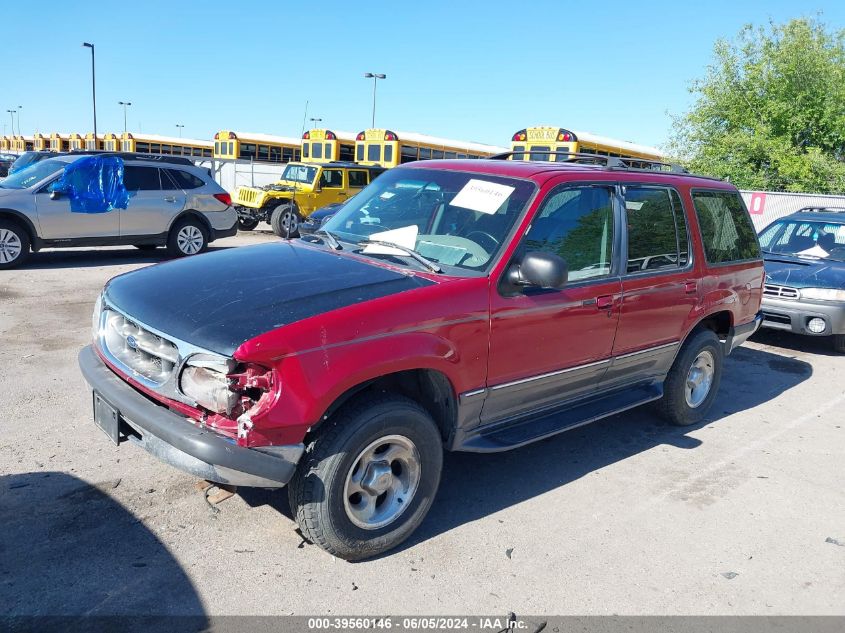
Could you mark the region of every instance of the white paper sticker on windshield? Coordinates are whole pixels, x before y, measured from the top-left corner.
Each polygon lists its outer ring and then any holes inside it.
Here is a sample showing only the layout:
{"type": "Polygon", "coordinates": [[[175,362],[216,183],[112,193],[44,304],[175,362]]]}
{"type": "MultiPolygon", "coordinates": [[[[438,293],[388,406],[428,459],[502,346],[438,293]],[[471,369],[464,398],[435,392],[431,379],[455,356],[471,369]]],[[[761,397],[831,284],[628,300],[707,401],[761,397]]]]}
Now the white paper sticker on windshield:
{"type": "MultiPolygon", "coordinates": [[[[415,249],[417,236],[419,230],[417,225],[411,225],[406,227],[373,233],[369,237],[370,240],[389,242],[411,249],[415,249]]],[[[363,253],[393,255],[407,255],[404,251],[396,248],[374,244],[368,244],[364,249],[363,253]]]]}
{"type": "Polygon", "coordinates": [[[451,201],[451,205],[460,207],[488,214],[494,214],[507,200],[516,188],[509,186],[471,178],[451,201]]]}

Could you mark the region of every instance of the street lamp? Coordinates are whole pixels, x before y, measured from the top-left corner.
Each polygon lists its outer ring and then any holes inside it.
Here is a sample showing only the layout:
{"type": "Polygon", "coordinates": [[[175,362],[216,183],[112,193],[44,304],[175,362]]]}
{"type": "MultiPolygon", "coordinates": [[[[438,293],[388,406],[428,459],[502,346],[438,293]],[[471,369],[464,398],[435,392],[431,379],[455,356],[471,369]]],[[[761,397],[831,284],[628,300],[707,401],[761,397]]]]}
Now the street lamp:
{"type": "Polygon", "coordinates": [[[11,124],[11,132],[14,137],[15,132],[14,115],[17,111],[11,109],[7,109],[6,112],[10,114],[11,124]]]}
{"type": "Polygon", "coordinates": [[[82,46],[85,47],[90,48],[91,52],[92,72],[92,89],[93,111],[94,134],[94,138],[97,139],[97,126],[96,103],[95,73],[95,48],[93,43],[83,42],[82,46]]]}
{"type": "Polygon", "coordinates": [[[182,135],[182,128],[186,127],[185,126],[181,124],[176,124],[177,129],[178,128],[179,132],[179,136],[181,139],[182,135]]]}
{"type": "Polygon", "coordinates": [[[372,128],[376,127],[375,126],[375,119],[376,97],[376,91],[377,81],[380,79],[386,79],[386,74],[376,73],[371,73],[369,72],[364,74],[364,78],[373,78],[373,96],[372,119],[372,128]]]}
{"type": "MultiPolygon", "coordinates": [[[[118,101],[119,105],[123,106],[124,122],[124,136],[127,132],[127,107],[133,104],[129,102],[118,101]]],[[[95,135],[96,138],[96,132],[95,135]]]]}
{"type": "Polygon", "coordinates": [[[19,136],[23,134],[21,132],[20,119],[20,111],[22,110],[22,106],[20,104],[17,108],[18,114],[17,118],[18,124],[18,132],[19,136]]]}
{"type": "Polygon", "coordinates": [[[322,121],[322,118],[315,118],[313,117],[309,119],[312,123],[317,123],[322,121]]]}

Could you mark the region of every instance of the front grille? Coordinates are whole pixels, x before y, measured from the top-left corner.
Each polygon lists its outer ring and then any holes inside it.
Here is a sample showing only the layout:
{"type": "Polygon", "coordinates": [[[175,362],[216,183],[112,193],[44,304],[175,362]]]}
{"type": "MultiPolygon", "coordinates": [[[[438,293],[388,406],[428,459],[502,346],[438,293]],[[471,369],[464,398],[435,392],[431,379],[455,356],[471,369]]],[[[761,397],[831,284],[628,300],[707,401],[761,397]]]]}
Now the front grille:
{"type": "Polygon", "coordinates": [[[242,203],[254,203],[256,200],[259,192],[255,189],[249,188],[238,188],[238,201],[242,203]]]}
{"type": "Polygon", "coordinates": [[[171,377],[179,359],[178,349],[174,343],[147,330],[115,311],[106,309],[104,315],[102,338],[109,354],[136,374],[156,384],[163,384],[171,377]]]}
{"type": "Polygon", "coordinates": [[[785,286],[766,284],[764,287],[763,296],[766,297],[788,299],[797,299],[799,296],[799,290],[795,288],[785,286]]]}

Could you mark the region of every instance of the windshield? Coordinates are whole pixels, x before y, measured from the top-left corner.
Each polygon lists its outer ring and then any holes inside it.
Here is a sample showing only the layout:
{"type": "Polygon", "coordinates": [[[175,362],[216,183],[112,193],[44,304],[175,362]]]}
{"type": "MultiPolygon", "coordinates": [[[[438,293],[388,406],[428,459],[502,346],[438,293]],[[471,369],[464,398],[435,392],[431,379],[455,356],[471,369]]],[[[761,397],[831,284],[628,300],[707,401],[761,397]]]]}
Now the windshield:
{"type": "Polygon", "coordinates": [[[318,168],[301,165],[289,164],[285,169],[281,177],[281,180],[296,182],[301,183],[313,184],[318,168]]]}
{"type": "Polygon", "coordinates": [[[766,229],[760,234],[759,239],[762,249],[769,253],[792,255],[803,257],[823,259],[834,259],[840,261],[845,261],[845,223],[833,223],[821,221],[784,220],[775,223],[766,229]]]}
{"type": "MultiPolygon", "coordinates": [[[[424,257],[440,265],[469,270],[483,271],[490,265],[526,206],[535,189],[534,183],[502,177],[443,170],[394,168],[382,175],[343,206],[323,227],[341,240],[356,243],[370,239],[385,242],[392,242],[414,250],[424,257]]],[[[379,253],[369,246],[361,251],[365,255],[379,253]]]]}
{"type": "Polygon", "coordinates": [[[10,175],[0,182],[0,188],[13,189],[25,189],[38,183],[49,176],[58,172],[68,164],[58,160],[45,160],[33,164],[25,168],[10,175]]]}

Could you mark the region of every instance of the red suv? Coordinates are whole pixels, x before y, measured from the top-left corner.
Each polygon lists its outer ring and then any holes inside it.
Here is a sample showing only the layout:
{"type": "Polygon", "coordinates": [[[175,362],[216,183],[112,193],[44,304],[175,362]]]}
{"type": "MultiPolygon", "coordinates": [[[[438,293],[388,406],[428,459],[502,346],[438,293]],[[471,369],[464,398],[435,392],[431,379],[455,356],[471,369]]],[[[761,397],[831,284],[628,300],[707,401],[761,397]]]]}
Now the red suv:
{"type": "Polygon", "coordinates": [[[753,226],[737,190],[728,183],[678,172],[631,169],[617,158],[600,165],[492,160],[418,162],[389,170],[355,197],[314,234],[298,240],[234,249],[145,268],[110,280],[92,316],[94,343],[79,354],[80,368],[93,390],[94,419],[116,444],[136,443],[162,460],[205,479],[238,486],[287,487],[292,509],[303,534],[332,554],[345,559],[363,559],[392,548],[414,531],[429,510],[439,484],[443,450],[489,452],[511,449],[648,402],[671,423],[686,425],[701,422],[717,396],[724,357],[758,328],[764,266],[753,226]]]}

